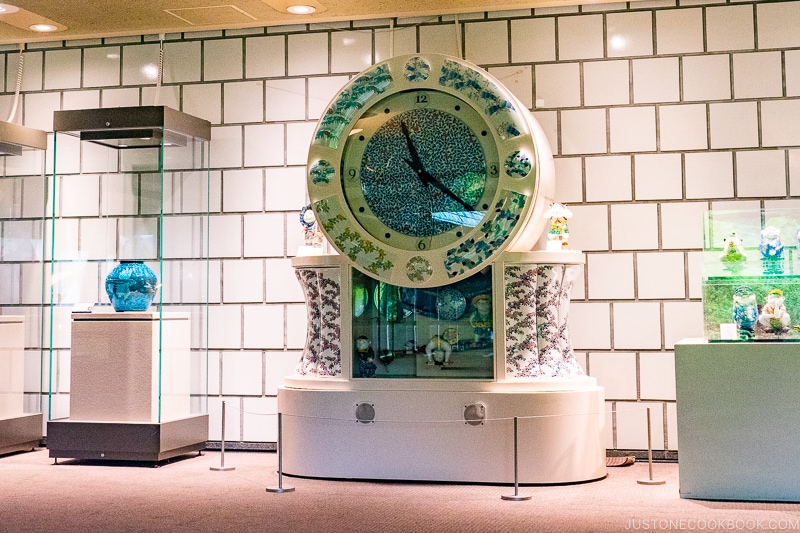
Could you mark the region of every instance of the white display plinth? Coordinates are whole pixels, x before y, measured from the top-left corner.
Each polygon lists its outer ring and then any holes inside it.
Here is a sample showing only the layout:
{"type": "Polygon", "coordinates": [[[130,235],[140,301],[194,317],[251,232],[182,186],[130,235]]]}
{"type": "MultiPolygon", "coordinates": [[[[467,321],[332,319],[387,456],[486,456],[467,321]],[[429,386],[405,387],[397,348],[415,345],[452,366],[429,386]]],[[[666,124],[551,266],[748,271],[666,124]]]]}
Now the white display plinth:
{"type": "Polygon", "coordinates": [[[190,328],[189,313],[163,313],[160,324],[158,311],[115,313],[73,313],[70,406],[70,420],[88,421],[155,422],[172,420],[190,416],[190,328]],[[161,343],[161,357],[159,357],[159,338],[161,343]]]}
{"type": "Polygon", "coordinates": [[[0,454],[33,449],[38,445],[42,435],[42,413],[25,412],[25,317],[14,315],[0,315],[0,454]]]}
{"type": "Polygon", "coordinates": [[[800,501],[800,485],[797,480],[797,473],[800,469],[800,413],[796,407],[800,402],[800,345],[796,342],[711,342],[701,339],[686,339],[675,344],[675,358],[678,430],[680,437],[679,466],[680,496],[684,498],[718,500],[762,501],[800,501]]]}
{"type": "Polygon", "coordinates": [[[119,313],[73,313],[70,406],[70,419],[49,420],[47,427],[49,457],[56,459],[66,457],[81,459],[124,460],[156,462],[204,448],[208,437],[208,414],[190,414],[190,321],[187,313],[129,312],[119,313]]]}
{"type": "Polygon", "coordinates": [[[9,315],[0,315],[0,419],[18,416],[24,413],[24,331],[25,325],[23,316],[9,315]]]}
{"type": "Polygon", "coordinates": [[[555,484],[601,479],[606,475],[604,394],[594,378],[583,375],[572,354],[566,325],[569,291],[585,258],[580,252],[503,253],[494,265],[493,292],[495,300],[493,379],[450,379],[427,377],[424,372],[415,379],[353,378],[352,361],[351,272],[346,260],[334,255],[294,258],[293,263],[304,289],[309,310],[309,331],[300,369],[316,369],[316,374],[288,376],[278,391],[278,408],[282,416],[282,451],[284,473],[309,477],[503,483],[514,482],[514,417],[518,417],[519,483],[555,484]],[[565,377],[544,377],[545,361],[558,361],[565,377]],[[547,312],[537,313],[537,294],[549,294],[547,312]],[[521,316],[532,327],[522,332],[517,317],[521,316]],[[473,412],[482,412],[482,421],[469,418],[473,412]],[[513,283],[516,288],[511,295],[505,288],[513,283]],[[366,411],[370,418],[359,418],[366,411]]]}

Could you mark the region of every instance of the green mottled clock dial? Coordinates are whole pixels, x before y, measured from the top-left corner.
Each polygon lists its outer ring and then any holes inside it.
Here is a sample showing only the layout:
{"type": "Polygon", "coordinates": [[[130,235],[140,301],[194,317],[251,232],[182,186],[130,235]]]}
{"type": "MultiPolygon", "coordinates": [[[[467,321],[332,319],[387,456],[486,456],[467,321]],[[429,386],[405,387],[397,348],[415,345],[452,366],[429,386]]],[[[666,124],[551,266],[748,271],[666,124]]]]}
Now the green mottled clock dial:
{"type": "Polygon", "coordinates": [[[498,156],[487,125],[469,104],[452,95],[429,91],[406,91],[385,98],[368,110],[355,125],[345,145],[341,176],[346,200],[351,211],[365,229],[379,240],[407,250],[423,250],[453,242],[479,225],[490,208],[497,187],[498,171],[498,156]]]}

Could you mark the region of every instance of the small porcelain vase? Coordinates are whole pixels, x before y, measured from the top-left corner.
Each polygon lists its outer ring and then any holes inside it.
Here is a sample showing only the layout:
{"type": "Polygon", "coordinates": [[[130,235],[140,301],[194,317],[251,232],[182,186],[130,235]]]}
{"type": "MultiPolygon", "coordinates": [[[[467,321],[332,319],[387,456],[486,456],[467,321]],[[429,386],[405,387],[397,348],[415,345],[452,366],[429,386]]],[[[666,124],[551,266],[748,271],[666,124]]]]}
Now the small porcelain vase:
{"type": "Polygon", "coordinates": [[[141,261],[122,261],[109,274],[106,279],[106,291],[115,310],[119,312],[128,311],[143,311],[148,309],[154,298],[157,288],[157,278],[154,272],[141,261]]]}

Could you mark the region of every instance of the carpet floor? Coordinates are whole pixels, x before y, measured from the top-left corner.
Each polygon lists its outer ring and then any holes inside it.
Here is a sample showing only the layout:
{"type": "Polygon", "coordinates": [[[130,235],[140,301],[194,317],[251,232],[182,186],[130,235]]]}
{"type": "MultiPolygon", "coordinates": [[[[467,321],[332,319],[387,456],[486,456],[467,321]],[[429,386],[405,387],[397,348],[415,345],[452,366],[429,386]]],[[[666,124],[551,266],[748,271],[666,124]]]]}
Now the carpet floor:
{"type": "Polygon", "coordinates": [[[208,451],[175,460],[160,467],[64,460],[55,465],[44,449],[0,457],[0,532],[18,533],[37,532],[267,532],[384,533],[603,532],[691,530],[724,531],[800,530],[800,504],[723,502],[680,499],[677,463],[654,463],[654,478],[667,480],[664,485],[639,485],[636,480],[648,478],[648,464],[638,462],[631,466],[610,468],[605,479],[588,483],[552,486],[520,486],[519,493],[533,496],[529,501],[506,501],[501,496],[514,494],[514,486],[320,480],[283,476],[282,487],[295,487],[294,492],[270,493],[264,489],[278,485],[277,454],[265,452],[226,452],[224,465],[236,467],[231,471],[212,471],[209,467],[221,465],[219,452],[208,451]]]}

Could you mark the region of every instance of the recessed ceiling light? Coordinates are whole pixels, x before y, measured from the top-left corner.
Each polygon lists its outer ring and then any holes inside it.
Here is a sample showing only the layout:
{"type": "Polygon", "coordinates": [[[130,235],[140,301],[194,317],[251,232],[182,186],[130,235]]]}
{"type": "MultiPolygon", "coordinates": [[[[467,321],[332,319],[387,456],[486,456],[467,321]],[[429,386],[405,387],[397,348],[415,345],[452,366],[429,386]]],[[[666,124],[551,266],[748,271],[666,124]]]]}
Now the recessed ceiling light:
{"type": "Polygon", "coordinates": [[[0,15],[14,13],[18,11],[20,10],[16,6],[5,4],[1,4],[0,2],[0,15]]]}
{"type": "Polygon", "coordinates": [[[292,14],[301,15],[311,14],[315,12],[316,8],[306,5],[295,5],[287,7],[287,11],[292,14]]]}
{"type": "Polygon", "coordinates": [[[30,30],[38,32],[53,32],[59,29],[55,25],[47,24],[34,24],[28,27],[30,30]]]}

